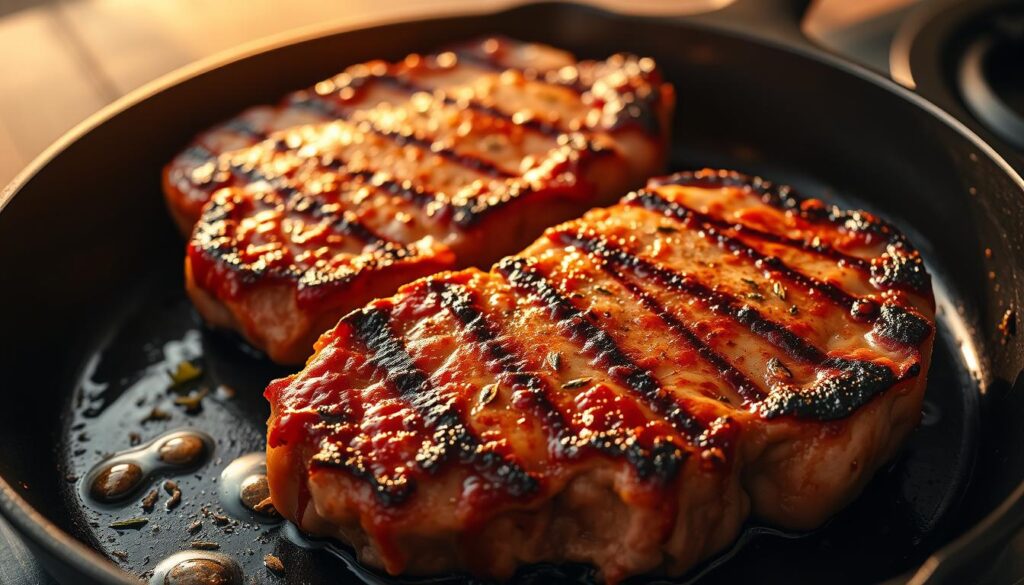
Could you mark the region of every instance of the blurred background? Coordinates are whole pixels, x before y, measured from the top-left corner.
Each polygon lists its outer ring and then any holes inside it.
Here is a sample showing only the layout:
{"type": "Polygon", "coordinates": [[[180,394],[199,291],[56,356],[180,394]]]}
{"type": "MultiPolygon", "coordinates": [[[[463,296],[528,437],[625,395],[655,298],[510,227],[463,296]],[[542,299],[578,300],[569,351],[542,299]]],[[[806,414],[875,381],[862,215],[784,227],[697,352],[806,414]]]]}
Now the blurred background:
{"type": "MultiPolygon", "coordinates": [[[[221,0],[0,0],[0,186],[9,182],[17,172],[66,131],[121,96],[173,70],[235,47],[298,29],[334,23],[346,27],[383,19],[395,20],[460,10],[487,11],[516,3],[508,0],[221,0]]],[[[874,68],[886,69],[888,41],[901,17],[920,0],[816,0],[806,18],[805,31],[823,43],[851,53],[874,68]]],[[[727,4],[728,0],[590,0],[597,4],[631,12],[674,14],[700,12],[727,4]]]]}

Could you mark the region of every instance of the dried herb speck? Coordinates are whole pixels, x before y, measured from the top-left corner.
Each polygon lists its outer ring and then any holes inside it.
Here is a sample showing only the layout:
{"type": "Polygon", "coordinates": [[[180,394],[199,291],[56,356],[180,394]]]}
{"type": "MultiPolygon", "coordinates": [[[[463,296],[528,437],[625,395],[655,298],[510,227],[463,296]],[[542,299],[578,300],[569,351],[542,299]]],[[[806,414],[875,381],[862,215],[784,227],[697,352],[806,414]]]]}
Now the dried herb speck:
{"type": "Polygon", "coordinates": [[[607,296],[613,296],[614,293],[610,290],[603,286],[598,285],[600,286],[595,287],[595,290],[600,293],[607,296]]]}
{"type": "Polygon", "coordinates": [[[751,279],[747,278],[740,279],[749,287],[756,292],[760,292],[760,287],[759,283],[751,279]]]}
{"type": "Polygon", "coordinates": [[[144,517],[136,517],[123,520],[116,521],[108,525],[112,528],[119,529],[139,529],[146,525],[150,521],[144,517]]]}
{"type": "Polygon", "coordinates": [[[200,541],[193,541],[190,546],[195,549],[202,550],[216,550],[220,548],[220,545],[215,542],[198,540],[200,541]]]}
{"type": "Polygon", "coordinates": [[[563,384],[562,387],[564,389],[576,389],[582,387],[586,385],[592,381],[592,377],[581,377],[569,381],[563,384]]]}

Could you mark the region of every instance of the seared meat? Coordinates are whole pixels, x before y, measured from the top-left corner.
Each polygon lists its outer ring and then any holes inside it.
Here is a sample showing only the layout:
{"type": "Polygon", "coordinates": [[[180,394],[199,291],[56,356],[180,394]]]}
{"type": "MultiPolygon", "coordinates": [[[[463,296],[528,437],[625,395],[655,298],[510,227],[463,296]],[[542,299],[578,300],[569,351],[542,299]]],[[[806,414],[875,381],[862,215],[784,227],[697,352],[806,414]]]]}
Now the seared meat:
{"type": "Polygon", "coordinates": [[[372,63],[355,67],[309,91],[296,93],[277,109],[255,110],[205,136],[167,168],[166,183],[169,204],[184,229],[193,225],[197,208],[203,210],[189,243],[186,271],[189,292],[203,316],[214,325],[237,329],[278,362],[301,362],[310,354],[313,341],[344,314],[374,298],[392,294],[399,285],[440,270],[488,264],[525,246],[547,227],[609,201],[663,167],[673,96],[650,60],[619,55],[604,61],[573,62],[568,55],[550,48],[493,40],[430,57],[412,56],[397,64],[372,63]],[[334,120],[280,131],[259,142],[213,157],[219,150],[245,144],[279,126],[310,120],[310,116],[334,120]]]}
{"type": "Polygon", "coordinates": [[[610,583],[645,571],[681,574],[732,542],[748,515],[791,529],[812,529],[856,496],[875,471],[895,453],[918,420],[934,334],[934,300],[920,256],[895,228],[865,212],[846,212],[734,173],[706,170],[657,180],[613,206],[550,229],[523,253],[503,259],[488,272],[472,269],[426,277],[347,315],[322,337],[304,371],[269,385],[268,467],[274,505],[309,533],[331,536],[352,544],[364,562],[392,573],[427,573],[457,569],[505,579],[522,563],[572,561],[593,562],[610,583]]]}

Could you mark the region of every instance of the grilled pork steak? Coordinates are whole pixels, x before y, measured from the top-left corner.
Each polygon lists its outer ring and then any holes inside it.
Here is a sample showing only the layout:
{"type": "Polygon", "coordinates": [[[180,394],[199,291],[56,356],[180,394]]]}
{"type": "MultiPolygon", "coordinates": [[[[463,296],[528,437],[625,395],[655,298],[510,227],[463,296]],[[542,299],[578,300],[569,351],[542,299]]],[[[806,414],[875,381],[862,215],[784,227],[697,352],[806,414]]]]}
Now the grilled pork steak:
{"type": "Polygon", "coordinates": [[[268,465],[273,501],[278,510],[308,532],[350,542],[364,562],[395,574],[463,570],[505,579],[522,563],[572,561],[594,563],[609,583],[646,571],[678,575],[730,544],[749,515],[791,529],[812,529],[856,496],[878,467],[893,455],[918,421],[934,335],[934,300],[920,256],[897,229],[866,212],[846,212],[734,173],[707,170],[656,180],[616,205],[550,229],[524,252],[501,260],[488,272],[472,269],[423,278],[348,315],[322,337],[304,371],[269,385],[268,465]]]}
{"type": "Polygon", "coordinates": [[[257,108],[206,134],[167,167],[165,187],[170,208],[182,228],[191,232],[186,269],[188,291],[202,314],[211,324],[236,329],[279,362],[302,362],[310,352],[313,341],[344,314],[374,298],[392,294],[399,285],[440,270],[488,264],[525,246],[549,226],[576,216],[595,205],[606,204],[662,167],[674,98],[649,59],[618,55],[604,61],[575,62],[568,54],[546,47],[492,39],[433,56],[412,55],[397,64],[374,62],[358,65],[310,90],[292,94],[277,108],[257,108]]]}

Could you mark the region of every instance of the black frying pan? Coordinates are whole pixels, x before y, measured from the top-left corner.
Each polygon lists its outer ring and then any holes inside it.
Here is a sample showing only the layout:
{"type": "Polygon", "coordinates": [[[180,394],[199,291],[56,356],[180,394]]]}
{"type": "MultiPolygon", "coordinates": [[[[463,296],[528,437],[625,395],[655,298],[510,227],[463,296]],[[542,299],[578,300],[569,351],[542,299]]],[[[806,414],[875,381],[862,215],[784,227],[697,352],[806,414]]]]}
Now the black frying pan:
{"type": "MultiPolygon", "coordinates": [[[[655,57],[679,92],[672,169],[724,166],[794,184],[805,192],[879,211],[905,228],[924,251],[936,281],[940,324],[923,423],[900,458],[874,480],[860,499],[812,535],[780,534],[752,525],[739,547],[691,575],[702,582],[967,583],[978,579],[1024,517],[1024,382],[1020,377],[1024,346],[1015,332],[1024,289],[1024,183],[994,151],[950,117],[905,89],[807,45],[795,27],[804,3],[757,0],[696,18],[631,18],[573,5],[538,4],[489,15],[446,18],[310,36],[180,72],[120,101],[63,139],[20,176],[0,197],[1,326],[0,377],[6,403],[0,410],[0,509],[55,574],[66,583],[128,583],[166,556],[198,539],[214,541],[255,582],[333,583],[380,579],[349,564],[345,549],[286,537],[281,525],[246,523],[227,533],[208,518],[196,536],[186,530],[205,506],[218,506],[215,479],[234,456],[261,449],[267,408],[259,394],[267,380],[283,373],[233,338],[202,329],[182,292],[182,243],[163,208],[159,169],[194,133],[252,104],[267,102],[361,60],[396,57],[491,32],[557,45],[587,58],[624,50],[655,57]],[[108,453],[126,448],[134,431],[144,440],[185,425],[205,429],[216,441],[215,456],[193,472],[174,476],[186,497],[174,512],[154,511],[142,529],[115,529],[110,522],[139,514],[138,497],[119,507],[84,506],[78,485],[86,471],[108,453]],[[181,388],[168,390],[165,371],[188,357],[204,371],[193,386],[231,386],[236,396],[213,392],[194,415],[170,402],[181,388]],[[267,552],[283,560],[286,576],[273,576],[261,566],[267,552]],[[156,405],[172,418],[141,422],[156,405]]],[[[582,566],[525,570],[519,582],[566,582],[588,577],[582,566]]]]}

